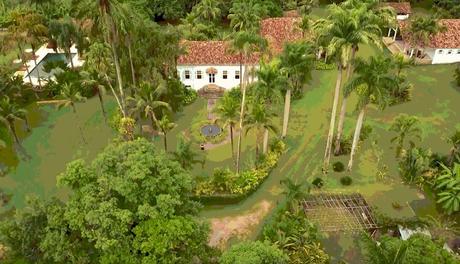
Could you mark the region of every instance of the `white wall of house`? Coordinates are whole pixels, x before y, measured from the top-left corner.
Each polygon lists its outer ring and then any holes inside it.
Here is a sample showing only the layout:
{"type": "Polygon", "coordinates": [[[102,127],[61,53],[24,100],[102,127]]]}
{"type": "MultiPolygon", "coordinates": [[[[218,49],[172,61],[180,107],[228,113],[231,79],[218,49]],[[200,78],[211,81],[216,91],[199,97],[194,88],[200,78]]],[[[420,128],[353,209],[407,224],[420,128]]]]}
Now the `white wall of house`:
{"type": "MultiPolygon", "coordinates": [[[[234,88],[240,84],[240,79],[236,79],[236,72],[241,70],[239,65],[178,65],[177,67],[178,73],[183,84],[195,90],[198,90],[202,88],[206,85],[211,84],[209,74],[206,73],[207,69],[212,67],[216,69],[215,80],[214,84],[223,88],[228,89],[234,88]],[[186,78],[186,74],[187,70],[190,73],[189,78],[186,78]],[[224,71],[228,72],[227,73],[227,77],[228,78],[224,79],[224,71]],[[198,78],[198,72],[201,72],[201,79],[198,78]]],[[[242,79],[244,72],[244,66],[239,76],[242,79]]]]}
{"type": "Polygon", "coordinates": [[[397,16],[397,20],[405,20],[409,18],[409,14],[398,14],[397,16]]]}
{"type": "Polygon", "coordinates": [[[443,64],[460,62],[460,48],[455,48],[451,49],[435,49],[434,53],[433,58],[432,64],[443,64]]]}

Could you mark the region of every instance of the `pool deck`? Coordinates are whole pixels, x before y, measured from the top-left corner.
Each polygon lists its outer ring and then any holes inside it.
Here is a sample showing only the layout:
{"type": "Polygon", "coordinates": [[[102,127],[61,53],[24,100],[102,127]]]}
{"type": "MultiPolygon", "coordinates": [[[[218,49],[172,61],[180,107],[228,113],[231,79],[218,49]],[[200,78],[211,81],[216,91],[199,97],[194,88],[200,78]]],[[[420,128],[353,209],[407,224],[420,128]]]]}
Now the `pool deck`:
{"type": "MultiPolygon", "coordinates": [[[[28,70],[19,71],[14,74],[17,76],[23,76],[24,83],[30,83],[34,86],[38,86],[39,84],[37,76],[32,76],[28,77],[28,73],[32,72],[36,66],[33,59],[26,62],[26,66],[28,70]]],[[[37,65],[39,65],[41,61],[45,58],[47,54],[52,53],[56,53],[55,50],[47,48],[46,44],[42,46],[35,52],[37,65]]],[[[78,51],[74,45],[70,48],[70,52],[76,54],[72,57],[72,61],[75,67],[81,67],[85,61],[79,59],[78,51]]],[[[58,48],[57,53],[65,53],[63,50],[59,49],[58,48]]],[[[46,83],[46,79],[41,79],[42,84],[46,83]]],[[[70,61],[68,65],[70,68],[70,61]]]]}

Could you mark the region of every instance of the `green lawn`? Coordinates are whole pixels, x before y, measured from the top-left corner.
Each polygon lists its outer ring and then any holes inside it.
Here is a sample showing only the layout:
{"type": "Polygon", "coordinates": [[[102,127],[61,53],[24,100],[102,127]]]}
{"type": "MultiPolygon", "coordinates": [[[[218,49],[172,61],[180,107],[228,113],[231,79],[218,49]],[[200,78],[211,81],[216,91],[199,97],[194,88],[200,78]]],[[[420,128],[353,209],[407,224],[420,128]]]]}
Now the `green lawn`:
{"type": "MultiPolygon", "coordinates": [[[[83,158],[90,160],[110,142],[114,135],[112,129],[104,123],[97,98],[93,98],[84,103],[77,104],[78,118],[74,115],[70,109],[64,109],[58,110],[50,106],[41,107],[29,106],[29,119],[33,128],[31,134],[26,134],[21,122],[17,125],[23,148],[18,150],[18,158],[11,149],[0,150],[0,162],[11,167],[6,176],[0,178],[0,189],[13,194],[10,206],[23,207],[27,195],[36,195],[40,197],[49,197],[55,195],[63,197],[65,190],[57,190],[56,185],[56,176],[64,171],[67,163],[78,158],[83,158]],[[78,128],[79,124],[82,128],[84,141],[78,128]]],[[[113,111],[115,107],[115,103],[111,101],[106,103],[107,108],[113,111]]]]}

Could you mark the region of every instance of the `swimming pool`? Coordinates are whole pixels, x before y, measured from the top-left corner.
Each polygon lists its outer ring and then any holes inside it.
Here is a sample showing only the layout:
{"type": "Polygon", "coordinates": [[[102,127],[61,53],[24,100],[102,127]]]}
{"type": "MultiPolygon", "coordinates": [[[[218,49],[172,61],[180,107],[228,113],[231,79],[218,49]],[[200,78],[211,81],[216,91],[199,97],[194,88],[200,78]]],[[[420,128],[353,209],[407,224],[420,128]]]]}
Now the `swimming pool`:
{"type": "MultiPolygon", "coordinates": [[[[49,73],[45,72],[44,69],[44,65],[49,62],[62,61],[66,63],[66,64],[69,62],[67,58],[65,53],[49,53],[45,55],[45,56],[30,73],[30,77],[37,78],[39,75],[41,79],[46,79],[53,76],[53,70],[49,73]]],[[[71,55],[72,59],[75,55],[75,53],[72,53],[71,55]]]]}

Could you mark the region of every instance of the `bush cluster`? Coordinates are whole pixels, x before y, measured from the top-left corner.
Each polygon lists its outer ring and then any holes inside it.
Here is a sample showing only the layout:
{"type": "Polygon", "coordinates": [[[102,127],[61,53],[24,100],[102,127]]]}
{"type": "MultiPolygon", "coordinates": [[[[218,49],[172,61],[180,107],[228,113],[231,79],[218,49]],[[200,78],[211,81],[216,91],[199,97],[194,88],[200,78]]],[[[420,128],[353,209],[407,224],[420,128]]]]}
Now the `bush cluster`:
{"type": "Polygon", "coordinates": [[[336,172],[343,172],[345,168],[343,163],[339,161],[338,161],[334,163],[333,166],[333,170],[336,172]]]}
{"type": "Polygon", "coordinates": [[[352,183],[352,178],[348,176],[345,176],[341,178],[340,181],[342,185],[347,186],[351,185],[352,183]]]}
{"type": "Polygon", "coordinates": [[[281,141],[275,141],[270,147],[270,151],[259,159],[255,167],[237,174],[227,169],[216,169],[211,177],[198,183],[194,191],[197,196],[207,196],[227,194],[232,195],[242,195],[247,194],[257,189],[260,185],[268,176],[273,168],[276,167],[278,161],[285,149],[285,144],[281,141]]]}
{"type": "Polygon", "coordinates": [[[189,105],[193,103],[197,98],[198,95],[196,91],[192,89],[188,88],[186,88],[184,94],[185,94],[184,101],[184,105],[189,105]]]}

